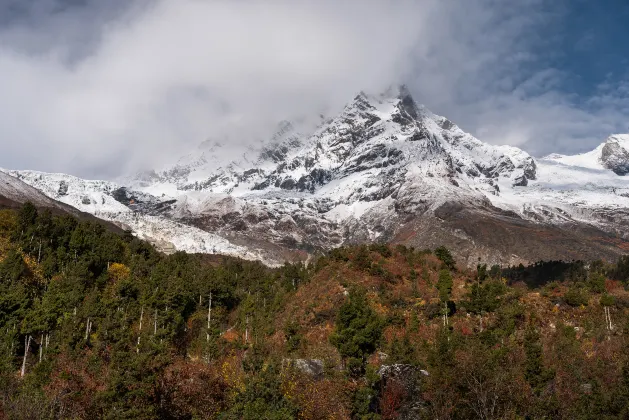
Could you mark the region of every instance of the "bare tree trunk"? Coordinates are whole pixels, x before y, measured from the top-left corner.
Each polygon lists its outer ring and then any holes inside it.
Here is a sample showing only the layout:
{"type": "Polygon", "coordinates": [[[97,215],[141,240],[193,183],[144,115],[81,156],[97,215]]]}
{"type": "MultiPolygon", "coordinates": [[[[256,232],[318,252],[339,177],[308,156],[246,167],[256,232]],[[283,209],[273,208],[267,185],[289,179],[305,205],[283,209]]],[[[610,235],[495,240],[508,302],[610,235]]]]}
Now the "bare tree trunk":
{"type": "Polygon", "coordinates": [[[85,340],[87,341],[89,337],[89,335],[91,328],[91,322],[89,317],[88,316],[87,321],[85,335],[85,340]]]}
{"type": "Polygon", "coordinates": [[[612,314],[611,310],[608,305],[607,310],[607,315],[609,318],[609,329],[611,332],[614,328],[614,324],[612,324],[612,314]]]}
{"type": "Polygon", "coordinates": [[[247,314],[246,319],[246,323],[245,338],[245,342],[247,345],[248,341],[248,329],[249,321],[249,317],[247,314]]]}
{"type": "Polygon", "coordinates": [[[157,320],[158,312],[156,308],[155,312],[154,323],[154,336],[156,336],[157,328],[157,320]]]}
{"type": "Polygon", "coordinates": [[[42,242],[40,238],[39,247],[38,255],[38,259],[37,263],[39,264],[41,259],[41,250],[42,242]]]}
{"type": "Polygon", "coordinates": [[[209,342],[210,338],[211,315],[212,295],[212,293],[210,292],[208,308],[207,328],[206,339],[207,342],[209,342]]]}
{"type": "Polygon", "coordinates": [[[141,339],[141,333],[143,317],[143,307],[142,305],[141,312],[141,313],[139,325],[139,329],[137,342],[136,349],[136,353],[139,353],[139,347],[141,339]]]}
{"type": "Polygon", "coordinates": [[[604,308],[606,324],[606,329],[610,331],[614,330],[613,329],[613,324],[612,324],[610,308],[606,306],[604,308]]]}
{"type": "Polygon", "coordinates": [[[28,353],[30,349],[30,345],[32,337],[29,335],[25,340],[25,348],[22,366],[21,369],[21,377],[24,377],[26,372],[26,362],[28,353]]]}
{"type": "Polygon", "coordinates": [[[44,338],[43,332],[40,339],[39,352],[39,363],[41,363],[43,354],[44,338]]]}

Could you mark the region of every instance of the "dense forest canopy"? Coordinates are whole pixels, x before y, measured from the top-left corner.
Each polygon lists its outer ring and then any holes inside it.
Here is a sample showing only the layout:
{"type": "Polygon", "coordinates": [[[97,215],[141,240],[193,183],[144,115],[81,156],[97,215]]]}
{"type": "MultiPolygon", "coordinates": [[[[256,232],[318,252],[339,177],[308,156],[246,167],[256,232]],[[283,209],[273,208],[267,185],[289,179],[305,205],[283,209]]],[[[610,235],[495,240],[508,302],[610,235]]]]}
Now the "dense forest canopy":
{"type": "Polygon", "coordinates": [[[449,250],[441,247],[433,251],[379,244],[334,249],[311,264],[289,264],[276,268],[234,258],[178,253],[166,256],[130,234],[120,235],[95,222],[81,222],[70,216],[57,216],[26,203],[20,211],[0,210],[0,418],[77,418],[358,419],[424,418],[428,419],[577,418],[629,419],[629,256],[617,262],[552,261],[517,267],[489,267],[480,262],[476,270],[458,269],[449,250]]]}

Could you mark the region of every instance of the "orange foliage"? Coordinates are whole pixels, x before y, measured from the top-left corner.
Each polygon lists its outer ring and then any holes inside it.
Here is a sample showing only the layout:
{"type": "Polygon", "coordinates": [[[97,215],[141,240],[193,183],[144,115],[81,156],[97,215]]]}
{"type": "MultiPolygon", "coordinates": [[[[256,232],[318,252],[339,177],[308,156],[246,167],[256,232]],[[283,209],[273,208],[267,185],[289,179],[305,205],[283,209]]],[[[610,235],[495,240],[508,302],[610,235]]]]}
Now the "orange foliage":
{"type": "Polygon", "coordinates": [[[217,369],[206,364],[180,361],[168,367],[164,374],[161,384],[164,404],[170,414],[182,417],[190,415],[195,418],[215,418],[220,411],[225,409],[225,403],[228,386],[221,374],[217,369]]]}
{"type": "Polygon", "coordinates": [[[299,418],[308,420],[313,419],[350,419],[350,402],[348,398],[347,385],[345,381],[341,379],[328,379],[316,380],[308,375],[295,372],[291,372],[285,376],[283,383],[283,391],[285,396],[296,403],[301,408],[299,418]]]}
{"type": "Polygon", "coordinates": [[[62,353],[56,358],[57,368],[52,371],[49,384],[45,386],[46,393],[50,400],[57,401],[60,411],[58,414],[60,418],[84,418],[89,417],[92,405],[95,401],[93,397],[96,392],[101,392],[105,390],[107,381],[108,373],[105,367],[96,372],[87,365],[89,358],[85,356],[76,358],[73,358],[65,353],[62,353]]]}

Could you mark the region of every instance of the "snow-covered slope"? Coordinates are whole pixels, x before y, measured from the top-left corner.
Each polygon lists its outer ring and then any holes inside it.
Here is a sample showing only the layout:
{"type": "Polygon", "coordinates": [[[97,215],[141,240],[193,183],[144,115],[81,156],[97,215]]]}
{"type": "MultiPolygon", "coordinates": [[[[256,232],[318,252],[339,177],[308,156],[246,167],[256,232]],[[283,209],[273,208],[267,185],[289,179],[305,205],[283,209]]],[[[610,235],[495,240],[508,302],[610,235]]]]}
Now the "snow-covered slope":
{"type": "Polygon", "coordinates": [[[59,202],[64,203],[83,212],[89,213],[135,232],[137,236],[150,241],[165,252],[172,252],[179,250],[196,253],[215,253],[238,256],[247,259],[262,259],[273,265],[278,262],[269,259],[261,252],[232,244],[224,238],[191,226],[167,218],[159,214],[160,207],[164,202],[144,194],[135,194],[110,181],[84,180],[70,175],[45,173],[34,171],[14,171],[0,170],[0,183],[5,184],[5,179],[13,182],[0,187],[0,193],[15,191],[10,197],[24,197],[19,202],[31,201],[43,204],[41,197],[51,203],[59,202]],[[148,206],[142,207],[144,203],[155,207],[148,206]]]}
{"type": "Polygon", "coordinates": [[[63,211],[69,210],[73,210],[72,207],[66,206],[50,198],[50,196],[15,177],[0,171],[0,197],[6,206],[20,205],[26,202],[30,202],[40,207],[59,209],[63,211]]]}
{"type": "Polygon", "coordinates": [[[204,142],[196,153],[185,156],[172,166],[124,180],[123,185],[102,181],[87,181],[65,175],[21,171],[11,172],[49,196],[106,219],[124,223],[140,234],[188,251],[228,253],[276,261],[330,247],[342,244],[375,240],[403,242],[420,246],[434,246],[446,243],[468,251],[464,258],[473,262],[479,257],[494,262],[528,261],[538,257],[537,244],[553,238],[567,249],[556,258],[609,256],[617,253],[627,237],[629,198],[629,169],[628,135],[613,136],[591,153],[575,156],[554,155],[537,160],[516,147],[488,145],[476,139],[445,118],[436,115],[416,103],[404,87],[376,95],[360,93],[338,115],[325,119],[310,133],[289,122],[281,122],[277,134],[240,154],[236,159],[226,160],[219,142],[204,142]],[[587,238],[596,238],[591,248],[586,245],[587,238]]]}
{"type": "Polygon", "coordinates": [[[563,164],[564,165],[597,170],[608,170],[622,176],[629,174],[629,134],[617,134],[609,137],[606,141],[590,152],[569,156],[557,154],[548,155],[545,159],[563,164]]]}

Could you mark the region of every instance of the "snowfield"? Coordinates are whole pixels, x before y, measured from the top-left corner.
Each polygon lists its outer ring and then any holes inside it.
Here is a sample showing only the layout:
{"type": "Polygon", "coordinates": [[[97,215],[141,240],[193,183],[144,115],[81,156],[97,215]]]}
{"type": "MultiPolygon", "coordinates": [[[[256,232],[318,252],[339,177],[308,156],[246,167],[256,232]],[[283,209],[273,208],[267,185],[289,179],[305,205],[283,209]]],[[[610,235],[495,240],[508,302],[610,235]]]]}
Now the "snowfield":
{"type": "Polygon", "coordinates": [[[281,122],[276,136],[245,151],[237,159],[226,160],[220,142],[204,142],[195,153],[186,155],[170,167],[125,178],[118,182],[87,180],[64,174],[50,174],[32,171],[6,171],[53,199],[132,229],[136,235],[151,240],[163,249],[234,255],[249,259],[262,259],[271,264],[281,263],[282,256],[270,257],[262,242],[296,250],[327,248],[363,238],[374,240],[394,232],[404,214],[424,215],[433,213],[445,203],[456,202],[471,208],[493,207],[514,212],[530,222],[557,225],[578,222],[614,232],[629,222],[626,215],[629,208],[629,171],[629,135],[614,135],[590,152],[573,156],[553,155],[538,159],[515,147],[489,145],[466,133],[446,118],[434,114],[414,101],[403,87],[378,95],[358,94],[339,115],[324,119],[315,130],[305,131],[289,122],[281,122]],[[241,238],[237,246],[232,240],[234,233],[241,238]]]}

